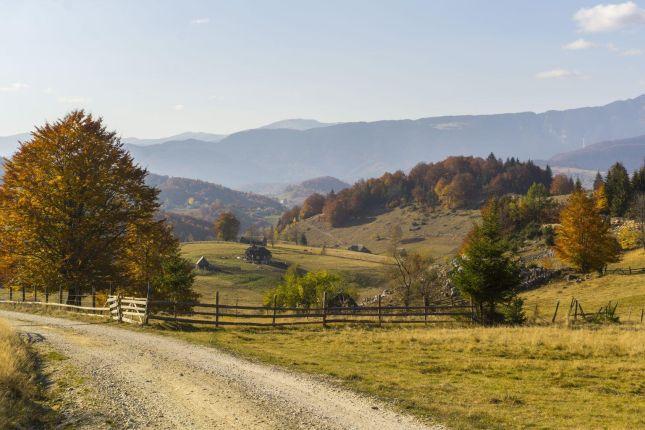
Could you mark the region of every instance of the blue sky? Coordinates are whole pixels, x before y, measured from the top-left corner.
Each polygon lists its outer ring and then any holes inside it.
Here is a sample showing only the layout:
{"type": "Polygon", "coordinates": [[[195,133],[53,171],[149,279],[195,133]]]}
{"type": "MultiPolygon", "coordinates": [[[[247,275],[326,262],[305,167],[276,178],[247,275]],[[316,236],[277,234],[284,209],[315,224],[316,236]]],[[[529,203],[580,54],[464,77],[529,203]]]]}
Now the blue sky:
{"type": "Polygon", "coordinates": [[[186,131],[231,132],[286,118],[315,118],[322,121],[366,121],[457,114],[540,111],[601,104],[645,93],[645,1],[606,3],[590,1],[360,1],[349,0],[337,1],[152,1],[28,1],[0,0],[0,136],[23,132],[44,121],[56,118],[79,106],[104,117],[110,127],[125,136],[158,137],[186,131]]]}

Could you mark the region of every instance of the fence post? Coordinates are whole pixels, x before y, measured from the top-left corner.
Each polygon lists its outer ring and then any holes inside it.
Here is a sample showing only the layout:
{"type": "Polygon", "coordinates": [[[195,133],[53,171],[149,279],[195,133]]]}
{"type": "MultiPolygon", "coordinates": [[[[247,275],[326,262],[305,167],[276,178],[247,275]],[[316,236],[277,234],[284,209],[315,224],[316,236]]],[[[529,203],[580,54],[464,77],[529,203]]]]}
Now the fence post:
{"type": "Polygon", "coordinates": [[[143,325],[148,325],[149,316],[150,312],[150,308],[151,304],[150,305],[151,295],[151,289],[149,281],[147,287],[145,311],[144,316],[144,320],[143,325]]]}
{"type": "Polygon", "coordinates": [[[578,302],[579,301],[575,300],[575,304],[573,305],[575,305],[574,316],[574,321],[577,321],[578,309],[578,302]]]}
{"type": "Polygon", "coordinates": [[[96,288],[94,284],[92,287],[92,307],[95,308],[96,306],[96,288]]]}
{"type": "Polygon", "coordinates": [[[216,302],[215,311],[216,309],[215,318],[215,326],[218,327],[219,327],[219,316],[220,312],[219,307],[219,291],[216,291],[216,302]]]}
{"type": "Polygon", "coordinates": [[[380,328],[382,324],[382,311],[381,300],[382,298],[380,293],[378,296],[378,324],[380,328]]]}
{"type": "Polygon", "coordinates": [[[49,292],[48,287],[45,287],[45,303],[48,303],[49,301],[49,292]]]}
{"type": "Polygon", "coordinates": [[[275,326],[276,322],[277,295],[275,294],[274,293],[273,302],[273,309],[272,322],[272,326],[275,326]]]}
{"type": "Polygon", "coordinates": [[[322,321],[323,327],[326,327],[327,324],[326,323],[327,317],[326,319],[327,313],[326,292],[326,291],[324,291],[323,294],[323,312],[322,321]]]}
{"type": "Polygon", "coordinates": [[[552,319],[552,323],[554,323],[558,312],[560,301],[558,300],[556,304],[555,310],[552,319]]]}
{"type": "Polygon", "coordinates": [[[424,325],[427,325],[428,309],[428,300],[427,296],[424,296],[424,325]]]}
{"type": "Polygon", "coordinates": [[[10,285],[9,287],[9,300],[12,301],[13,301],[13,289],[10,285]]]}
{"type": "Polygon", "coordinates": [[[59,287],[59,304],[62,304],[63,293],[62,289],[62,285],[60,286],[59,287]]]}
{"type": "Polygon", "coordinates": [[[34,302],[37,302],[37,288],[38,287],[34,286],[34,302]]]}
{"type": "Polygon", "coordinates": [[[122,313],[121,295],[120,293],[117,297],[117,319],[119,323],[122,323],[122,318],[123,314],[122,313]]]}
{"type": "Polygon", "coordinates": [[[26,288],[23,284],[22,289],[22,301],[24,302],[26,299],[26,288]]]}
{"type": "Polygon", "coordinates": [[[643,323],[643,321],[645,309],[643,309],[642,307],[641,312],[640,322],[643,323]]]}

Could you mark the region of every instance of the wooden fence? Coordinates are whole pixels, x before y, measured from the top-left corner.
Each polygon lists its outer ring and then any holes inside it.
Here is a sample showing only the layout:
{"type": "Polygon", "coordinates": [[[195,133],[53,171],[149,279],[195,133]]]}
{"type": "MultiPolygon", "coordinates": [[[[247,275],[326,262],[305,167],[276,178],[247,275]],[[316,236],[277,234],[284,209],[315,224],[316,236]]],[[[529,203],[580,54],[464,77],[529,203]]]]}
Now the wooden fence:
{"type": "Polygon", "coordinates": [[[149,320],[153,320],[176,323],[208,325],[216,327],[229,325],[258,326],[316,325],[324,325],[339,323],[374,324],[379,325],[390,323],[415,324],[443,323],[461,321],[473,322],[475,313],[471,305],[438,305],[428,304],[424,306],[383,306],[380,299],[376,306],[332,307],[327,306],[312,308],[286,307],[273,306],[254,306],[221,304],[219,298],[219,293],[216,293],[215,303],[179,303],[151,300],[149,304],[148,315],[149,320]]]}
{"type": "Polygon", "coordinates": [[[603,274],[616,274],[625,275],[644,274],[645,272],[645,267],[643,268],[635,268],[629,267],[627,268],[626,268],[607,269],[603,271],[603,274]]]}

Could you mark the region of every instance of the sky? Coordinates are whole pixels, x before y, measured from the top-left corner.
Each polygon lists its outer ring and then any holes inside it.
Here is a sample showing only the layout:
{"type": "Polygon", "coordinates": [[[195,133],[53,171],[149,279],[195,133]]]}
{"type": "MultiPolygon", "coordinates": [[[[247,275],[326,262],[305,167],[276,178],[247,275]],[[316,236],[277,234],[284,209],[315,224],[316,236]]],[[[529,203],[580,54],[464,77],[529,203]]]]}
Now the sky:
{"type": "Polygon", "coordinates": [[[331,0],[195,1],[126,0],[30,1],[0,0],[0,136],[28,131],[46,121],[51,121],[78,107],[103,117],[107,125],[124,137],[156,138],[187,131],[229,133],[288,118],[313,118],[326,122],[367,121],[459,114],[478,114],[559,109],[605,104],[645,93],[645,0],[630,2],[502,0],[494,1],[331,0]]]}

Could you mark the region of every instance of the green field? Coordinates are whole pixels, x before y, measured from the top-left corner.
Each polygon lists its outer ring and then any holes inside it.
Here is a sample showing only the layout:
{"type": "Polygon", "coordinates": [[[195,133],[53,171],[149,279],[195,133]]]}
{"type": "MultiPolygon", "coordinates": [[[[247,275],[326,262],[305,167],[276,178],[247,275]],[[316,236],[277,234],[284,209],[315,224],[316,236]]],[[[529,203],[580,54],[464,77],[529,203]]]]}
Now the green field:
{"type": "MultiPolygon", "coordinates": [[[[222,271],[196,277],[195,289],[200,293],[202,301],[211,302],[215,301],[215,292],[219,290],[222,302],[230,304],[237,302],[241,304],[261,304],[264,292],[276,286],[281,280],[285,270],[265,265],[258,265],[245,262],[242,258],[248,245],[238,243],[213,241],[214,242],[191,242],[182,245],[182,253],[190,261],[194,263],[203,255],[222,271]]],[[[290,264],[297,264],[306,271],[326,270],[333,272],[352,272],[365,278],[367,286],[359,291],[362,296],[373,295],[385,287],[383,276],[389,261],[387,257],[343,250],[326,249],[323,256],[320,248],[283,244],[277,244],[273,247],[269,246],[275,260],[290,264]]]]}

